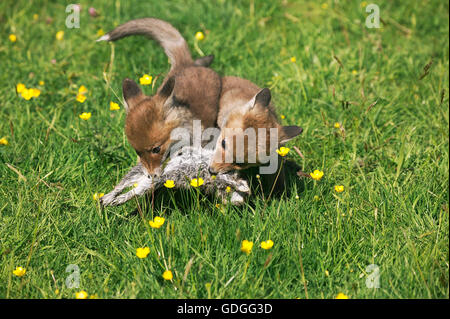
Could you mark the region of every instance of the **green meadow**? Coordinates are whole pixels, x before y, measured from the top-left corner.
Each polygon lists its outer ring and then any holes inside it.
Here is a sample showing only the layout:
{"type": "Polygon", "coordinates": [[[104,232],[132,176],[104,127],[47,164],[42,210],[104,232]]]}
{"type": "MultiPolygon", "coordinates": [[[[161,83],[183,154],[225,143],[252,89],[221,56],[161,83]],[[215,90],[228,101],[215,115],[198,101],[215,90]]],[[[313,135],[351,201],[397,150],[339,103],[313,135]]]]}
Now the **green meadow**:
{"type": "Polygon", "coordinates": [[[73,298],[82,290],[92,298],[334,298],[340,293],[350,298],[449,298],[449,4],[445,1],[377,1],[380,17],[379,29],[366,27],[368,1],[224,1],[105,1],[81,1],[80,28],[66,28],[66,4],[60,1],[0,1],[0,298],[73,298]],[[164,190],[134,199],[121,206],[101,208],[93,194],[109,192],[136,162],[136,155],[123,132],[125,114],[122,102],[122,80],[127,77],[138,81],[145,73],[152,76],[152,85],[141,85],[146,94],[154,94],[170,67],[162,48],[143,37],[130,37],[112,44],[95,41],[100,35],[129,20],[150,16],[171,22],[187,40],[194,58],[214,53],[213,67],[219,74],[240,76],[270,90],[283,125],[300,125],[305,131],[286,145],[291,149],[286,158],[297,163],[306,174],[320,169],[324,174],[319,181],[290,174],[288,192],[268,198],[256,186],[244,206],[219,205],[217,198],[202,195],[201,188],[186,191],[164,190]],[[161,228],[151,228],[148,222],[159,216],[166,218],[161,228]],[[240,249],[244,239],[254,243],[249,255],[240,249]],[[136,249],[150,247],[146,258],[137,258],[136,249]],[[80,86],[86,87],[84,102],[76,101],[80,86]],[[261,242],[270,239],[275,244],[269,249],[261,249],[261,242]],[[34,90],[17,93],[18,83],[34,90]],[[166,270],[172,271],[172,281],[162,278],[166,270]],[[88,7],[95,7],[99,16],[91,17],[88,7]],[[120,110],[110,110],[110,102],[119,103],[120,110]],[[79,287],[69,285],[76,278],[78,266],[79,287]],[[84,111],[92,114],[86,121],[79,117],[84,111]],[[198,31],[205,35],[200,41],[194,37],[198,31]],[[343,185],[343,192],[335,192],[336,185],[343,185]],[[17,267],[25,268],[25,274],[16,271],[17,267]]]}

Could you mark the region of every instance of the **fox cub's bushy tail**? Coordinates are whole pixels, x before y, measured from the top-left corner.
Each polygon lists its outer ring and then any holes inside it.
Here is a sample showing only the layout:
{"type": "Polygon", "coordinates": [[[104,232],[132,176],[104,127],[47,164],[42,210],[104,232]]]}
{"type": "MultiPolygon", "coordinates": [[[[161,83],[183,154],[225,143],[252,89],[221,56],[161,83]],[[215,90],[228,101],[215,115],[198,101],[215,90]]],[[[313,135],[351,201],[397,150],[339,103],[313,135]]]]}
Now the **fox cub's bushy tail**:
{"type": "Polygon", "coordinates": [[[129,21],[117,27],[113,30],[102,36],[96,41],[114,41],[132,35],[143,35],[155,40],[160,44],[169,58],[171,65],[170,73],[178,69],[194,64],[189,48],[185,40],[179,32],[170,23],[154,18],[143,18],[129,21]]]}

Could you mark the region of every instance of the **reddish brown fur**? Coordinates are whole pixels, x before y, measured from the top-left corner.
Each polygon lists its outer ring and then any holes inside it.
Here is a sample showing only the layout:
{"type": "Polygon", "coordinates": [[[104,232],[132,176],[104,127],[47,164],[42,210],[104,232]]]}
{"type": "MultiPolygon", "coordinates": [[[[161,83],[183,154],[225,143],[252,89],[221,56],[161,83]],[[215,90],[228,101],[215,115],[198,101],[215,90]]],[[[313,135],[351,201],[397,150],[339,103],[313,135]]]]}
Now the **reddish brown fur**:
{"type": "Polygon", "coordinates": [[[162,47],[169,58],[171,65],[169,73],[155,96],[145,96],[135,82],[125,79],[123,87],[123,93],[127,106],[127,114],[125,132],[130,143],[136,151],[149,174],[157,174],[172,144],[170,133],[176,127],[191,127],[193,118],[201,120],[204,127],[211,127],[216,125],[219,97],[221,89],[221,80],[218,74],[211,69],[204,67],[212,62],[212,56],[193,61],[186,42],[179,32],[168,22],[153,18],[143,18],[126,22],[100,38],[99,41],[114,41],[132,35],[145,35],[157,41],[162,47]],[[154,148],[159,148],[159,152],[152,152],[154,148]]]}
{"type": "MultiPolygon", "coordinates": [[[[243,137],[244,143],[244,163],[236,163],[236,142],[237,136],[227,132],[226,128],[240,128],[244,131],[248,128],[255,128],[256,138],[258,142],[258,128],[263,128],[267,129],[274,128],[278,129],[278,144],[281,144],[300,133],[294,135],[279,124],[273,105],[271,104],[261,105],[261,100],[254,100],[254,105],[249,102],[262,90],[249,80],[236,77],[224,77],[222,80],[222,91],[219,106],[218,124],[222,131],[216,145],[216,150],[210,166],[211,171],[222,172],[239,169],[243,169],[253,165],[259,165],[258,152],[262,145],[256,145],[256,147],[250,148],[247,142],[246,136],[243,137]],[[222,139],[234,141],[232,150],[223,149],[222,144],[222,139]],[[225,163],[225,156],[227,152],[233,152],[233,163],[225,163]],[[249,152],[256,152],[256,163],[248,163],[249,152]]],[[[275,150],[270,148],[270,137],[269,130],[267,130],[265,148],[267,155],[275,150]]]]}
{"type": "MultiPolygon", "coordinates": [[[[192,128],[192,119],[201,119],[203,127],[215,126],[218,110],[218,100],[221,85],[219,76],[212,70],[204,67],[187,67],[175,75],[174,86],[170,96],[166,97],[160,89],[156,95],[152,97],[144,96],[143,94],[130,98],[129,109],[126,120],[125,132],[130,143],[136,151],[149,174],[159,174],[161,164],[174,141],[170,140],[170,134],[172,130],[178,127],[192,128]],[[156,153],[151,152],[154,147],[160,147],[160,151],[156,153]]],[[[164,84],[160,87],[164,89],[164,84]]]]}

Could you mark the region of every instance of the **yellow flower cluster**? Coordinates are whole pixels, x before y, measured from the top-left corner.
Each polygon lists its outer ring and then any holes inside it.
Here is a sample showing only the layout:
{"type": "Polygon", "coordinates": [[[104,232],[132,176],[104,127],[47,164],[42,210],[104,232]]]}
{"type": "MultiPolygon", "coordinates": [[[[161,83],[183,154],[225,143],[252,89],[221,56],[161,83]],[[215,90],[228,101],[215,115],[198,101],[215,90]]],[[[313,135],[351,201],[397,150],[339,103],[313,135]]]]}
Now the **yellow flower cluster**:
{"type": "Polygon", "coordinates": [[[137,248],[136,251],[136,255],[137,257],[142,259],[147,257],[150,252],[150,248],[148,247],[145,247],[141,248],[137,248]]]}
{"type": "Polygon", "coordinates": [[[337,299],[349,299],[349,297],[343,293],[341,292],[334,298],[337,299]]]}
{"type": "Polygon", "coordinates": [[[191,180],[190,185],[196,188],[197,187],[201,186],[202,184],[203,186],[204,180],[201,178],[195,178],[191,180]]]}
{"type": "Polygon", "coordinates": [[[284,147],[281,147],[275,151],[279,154],[279,155],[283,157],[287,155],[289,153],[290,149],[291,148],[284,147]]]}
{"type": "Polygon", "coordinates": [[[100,199],[100,198],[104,196],[104,193],[94,193],[93,196],[93,200],[96,201],[100,199]]]}
{"type": "Polygon", "coordinates": [[[78,90],[78,93],[76,97],[76,100],[81,103],[85,103],[83,102],[87,99],[86,98],[85,94],[88,92],[87,88],[83,85],[81,85],[78,90]]]}
{"type": "Polygon", "coordinates": [[[271,240],[269,240],[261,242],[261,248],[267,250],[272,248],[274,244],[275,243],[271,240]]]}
{"type": "Polygon", "coordinates": [[[171,280],[173,279],[173,275],[171,271],[170,270],[166,270],[166,272],[165,270],[162,276],[165,280],[171,280]]]}
{"type": "Polygon", "coordinates": [[[91,112],[83,112],[83,113],[79,115],[80,119],[87,121],[88,120],[91,118],[91,112]]]}
{"type": "Polygon", "coordinates": [[[112,111],[119,110],[120,108],[119,104],[112,101],[110,103],[110,110],[112,111]]]}
{"type": "Polygon", "coordinates": [[[26,86],[22,83],[18,83],[16,86],[16,90],[25,100],[29,100],[32,98],[36,98],[40,96],[41,92],[39,89],[35,88],[26,88],[26,86]]]}
{"type": "Polygon", "coordinates": [[[62,31],[58,31],[55,36],[58,41],[62,41],[64,37],[64,31],[60,30],[62,31]]]}
{"type": "Polygon", "coordinates": [[[2,138],[0,138],[0,145],[5,145],[5,146],[9,144],[8,140],[4,137],[2,138]]]}
{"type": "Polygon", "coordinates": [[[243,240],[241,244],[241,251],[247,254],[247,255],[250,254],[251,251],[253,247],[253,242],[247,240],[243,240]]]}
{"type": "Polygon", "coordinates": [[[310,175],[313,179],[318,181],[323,177],[324,173],[323,171],[318,170],[314,170],[314,172],[312,173],[310,173],[310,175]]]}
{"type": "MultiPolygon", "coordinates": [[[[244,240],[243,240],[241,244],[241,251],[247,254],[248,256],[251,252],[254,244],[252,241],[244,240]]],[[[269,239],[270,240],[263,241],[260,243],[260,247],[265,250],[268,250],[272,248],[274,244],[274,242],[273,241],[269,239]]]]}
{"type": "Polygon", "coordinates": [[[170,189],[171,188],[175,187],[175,182],[172,180],[166,180],[166,182],[164,184],[165,187],[170,189]]]}
{"type": "Polygon", "coordinates": [[[203,33],[203,32],[200,31],[195,34],[195,38],[197,41],[201,41],[204,40],[205,36],[203,33]]]}
{"type": "Polygon", "coordinates": [[[16,268],[13,272],[13,274],[19,277],[21,277],[25,275],[26,273],[26,269],[22,267],[18,266],[20,267],[16,267],[16,268]]]}
{"type": "Polygon", "coordinates": [[[152,82],[152,76],[148,75],[149,74],[144,74],[139,80],[141,85],[150,85],[152,82]]]}
{"type": "Polygon", "coordinates": [[[88,293],[87,292],[83,290],[84,291],[76,292],[75,294],[75,298],[78,299],[87,299],[88,295],[88,293]]]}
{"type": "Polygon", "coordinates": [[[156,217],[151,221],[149,221],[149,225],[153,228],[160,228],[164,223],[165,222],[165,218],[161,217],[156,217]]]}

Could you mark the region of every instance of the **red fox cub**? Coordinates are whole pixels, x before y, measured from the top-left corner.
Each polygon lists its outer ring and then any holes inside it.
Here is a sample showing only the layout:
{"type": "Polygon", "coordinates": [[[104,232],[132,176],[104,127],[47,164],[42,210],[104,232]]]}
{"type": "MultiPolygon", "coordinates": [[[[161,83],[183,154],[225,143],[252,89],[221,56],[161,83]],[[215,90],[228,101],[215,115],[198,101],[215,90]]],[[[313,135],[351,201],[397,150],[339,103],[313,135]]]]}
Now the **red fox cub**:
{"type": "Polygon", "coordinates": [[[212,62],[212,55],[193,61],[186,42],[179,32],[169,23],[155,18],[145,18],[128,21],[101,37],[96,41],[114,41],[132,35],[144,35],[157,41],[162,47],[169,58],[171,66],[169,73],[153,97],[144,95],[139,86],[132,79],[124,79],[123,84],[123,95],[126,106],[125,132],[129,142],[138,155],[141,162],[149,175],[160,175],[162,164],[170,154],[171,146],[176,142],[170,138],[171,132],[174,128],[183,127],[192,131],[193,119],[200,119],[203,127],[215,127],[217,118],[219,97],[221,90],[221,80],[218,74],[207,66],[212,62]]]}
{"type": "Polygon", "coordinates": [[[297,126],[284,126],[280,125],[273,107],[270,103],[271,99],[270,89],[261,89],[248,80],[236,77],[227,76],[222,78],[222,90],[219,105],[219,111],[217,123],[221,131],[220,135],[216,143],[215,150],[210,166],[210,172],[223,173],[232,170],[239,170],[254,166],[260,166],[270,160],[270,164],[265,171],[260,167],[261,174],[271,174],[276,173],[278,164],[272,162],[277,162],[278,158],[275,151],[281,145],[302,133],[302,128],[297,126]]]}

